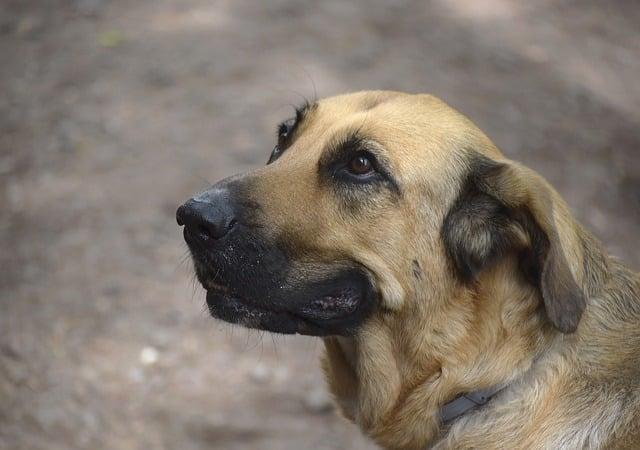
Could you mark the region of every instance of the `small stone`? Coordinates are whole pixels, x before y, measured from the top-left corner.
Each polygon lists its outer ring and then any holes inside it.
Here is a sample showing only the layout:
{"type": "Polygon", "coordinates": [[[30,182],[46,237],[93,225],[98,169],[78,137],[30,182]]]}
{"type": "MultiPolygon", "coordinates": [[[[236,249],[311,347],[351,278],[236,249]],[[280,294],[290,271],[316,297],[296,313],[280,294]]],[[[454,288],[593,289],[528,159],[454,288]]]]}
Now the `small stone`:
{"type": "Polygon", "coordinates": [[[146,346],[141,350],[140,355],[140,363],[145,366],[149,366],[153,365],[157,362],[159,358],[159,354],[158,350],[150,346],[146,346]]]}
{"type": "Polygon", "coordinates": [[[272,371],[264,364],[259,364],[250,369],[249,376],[250,380],[254,382],[259,384],[263,384],[269,381],[272,375],[272,371]]]}
{"type": "Polygon", "coordinates": [[[308,391],[304,399],[304,405],[306,409],[310,412],[314,414],[325,414],[331,412],[333,409],[333,404],[331,398],[326,390],[321,388],[314,388],[308,391]]]}

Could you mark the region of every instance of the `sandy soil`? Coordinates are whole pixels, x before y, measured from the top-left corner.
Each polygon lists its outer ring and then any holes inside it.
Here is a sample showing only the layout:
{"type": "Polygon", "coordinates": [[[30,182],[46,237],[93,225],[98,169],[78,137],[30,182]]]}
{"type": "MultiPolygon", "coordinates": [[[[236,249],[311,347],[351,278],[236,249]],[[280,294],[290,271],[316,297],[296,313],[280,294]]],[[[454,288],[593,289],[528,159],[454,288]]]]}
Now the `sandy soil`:
{"type": "Polygon", "coordinates": [[[314,93],[312,78],[319,96],[365,88],[387,88],[435,93],[471,117],[511,156],[539,170],[559,189],[577,215],[618,257],[639,269],[640,172],[640,8],[635,1],[566,1],[512,2],[504,0],[376,1],[361,4],[341,1],[81,0],[4,0],[0,6],[0,439],[1,449],[370,449],[375,448],[330,409],[316,359],[321,343],[312,339],[274,337],[232,328],[209,319],[203,307],[203,291],[194,284],[174,212],[179,202],[211,181],[264,163],[273,145],[275,123],[291,113],[290,105],[314,93]]]}

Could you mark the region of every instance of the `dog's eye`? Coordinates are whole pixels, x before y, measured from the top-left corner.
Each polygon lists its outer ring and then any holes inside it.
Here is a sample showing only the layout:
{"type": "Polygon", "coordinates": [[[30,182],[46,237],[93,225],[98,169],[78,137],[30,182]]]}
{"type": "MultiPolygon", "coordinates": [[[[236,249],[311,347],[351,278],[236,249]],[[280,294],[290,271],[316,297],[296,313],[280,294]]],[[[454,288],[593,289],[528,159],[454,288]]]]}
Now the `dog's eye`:
{"type": "Polygon", "coordinates": [[[352,174],[362,177],[370,174],[374,172],[374,166],[372,161],[368,155],[364,154],[359,154],[350,160],[347,166],[347,170],[352,174]]]}
{"type": "Polygon", "coordinates": [[[290,138],[295,124],[296,118],[291,118],[281,123],[278,127],[278,145],[282,148],[284,148],[284,145],[287,139],[290,138]]]}
{"type": "Polygon", "coordinates": [[[287,126],[286,122],[284,122],[278,125],[278,138],[281,139],[285,138],[288,136],[290,129],[291,128],[287,126]]]}

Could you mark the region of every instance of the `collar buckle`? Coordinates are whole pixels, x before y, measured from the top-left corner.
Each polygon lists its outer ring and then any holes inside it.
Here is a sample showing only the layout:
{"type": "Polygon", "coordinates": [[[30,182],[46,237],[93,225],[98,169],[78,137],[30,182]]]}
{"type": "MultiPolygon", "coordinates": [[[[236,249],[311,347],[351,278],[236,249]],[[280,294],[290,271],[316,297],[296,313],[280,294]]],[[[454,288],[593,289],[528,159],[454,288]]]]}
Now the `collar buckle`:
{"type": "Polygon", "coordinates": [[[503,390],[503,386],[494,386],[489,388],[462,394],[441,407],[439,413],[440,420],[444,425],[475,408],[483,405],[490,401],[498,393],[503,390]]]}

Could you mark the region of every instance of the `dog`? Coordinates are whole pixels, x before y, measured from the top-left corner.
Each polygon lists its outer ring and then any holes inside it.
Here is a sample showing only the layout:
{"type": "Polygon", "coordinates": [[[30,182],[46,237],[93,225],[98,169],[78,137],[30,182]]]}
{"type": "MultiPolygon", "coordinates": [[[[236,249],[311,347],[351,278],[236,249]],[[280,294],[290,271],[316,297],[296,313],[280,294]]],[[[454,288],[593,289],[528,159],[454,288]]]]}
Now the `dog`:
{"type": "Polygon", "coordinates": [[[325,348],[322,366],[340,412],[386,449],[640,449],[640,277],[606,254],[597,240],[577,223],[559,194],[536,172],[504,156],[472,122],[433,96],[374,90],[339,96],[304,105],[278,127],[277,143],[265,167],[223,180],[179,206],[177,214],[212,316],[225,321],[272,332],[323,337],[325,348]]]}

